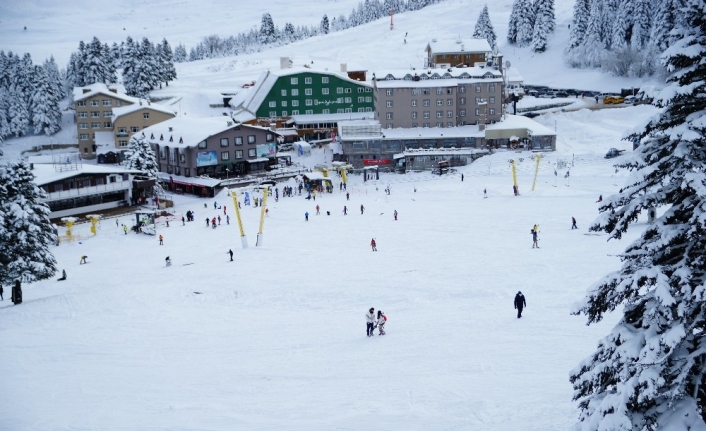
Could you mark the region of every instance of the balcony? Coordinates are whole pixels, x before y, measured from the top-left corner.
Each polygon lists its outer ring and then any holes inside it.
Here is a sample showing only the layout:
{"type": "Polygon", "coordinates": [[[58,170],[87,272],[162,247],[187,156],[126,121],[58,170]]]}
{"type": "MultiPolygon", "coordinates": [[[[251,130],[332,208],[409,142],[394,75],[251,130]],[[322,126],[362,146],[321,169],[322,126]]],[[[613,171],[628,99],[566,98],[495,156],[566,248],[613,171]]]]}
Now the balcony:
{"type": "Polygon", "coordinates": [[[45,201],[52,201],[84,196],[88,196],[106,192],[126,190],[130,190],[132,186],[132,182],[128,180],[129,181],[121,181],[95,186],[83,187],[60,191],[51,193],[47,193],[47,197],[45,201]]]}

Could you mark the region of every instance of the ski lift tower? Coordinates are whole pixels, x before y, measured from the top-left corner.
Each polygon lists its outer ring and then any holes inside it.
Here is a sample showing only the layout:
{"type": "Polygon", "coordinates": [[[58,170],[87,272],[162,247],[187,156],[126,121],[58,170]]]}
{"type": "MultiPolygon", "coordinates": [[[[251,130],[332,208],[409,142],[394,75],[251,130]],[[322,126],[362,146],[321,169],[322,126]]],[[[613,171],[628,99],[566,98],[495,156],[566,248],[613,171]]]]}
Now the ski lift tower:
{"type": "Polygon", "coordinates": [[[390,30],[392,30],[394,29],[394,25],[393,18],[395,10],[394,9],[390,9],[389,11],[390,19],[390,30]]]}

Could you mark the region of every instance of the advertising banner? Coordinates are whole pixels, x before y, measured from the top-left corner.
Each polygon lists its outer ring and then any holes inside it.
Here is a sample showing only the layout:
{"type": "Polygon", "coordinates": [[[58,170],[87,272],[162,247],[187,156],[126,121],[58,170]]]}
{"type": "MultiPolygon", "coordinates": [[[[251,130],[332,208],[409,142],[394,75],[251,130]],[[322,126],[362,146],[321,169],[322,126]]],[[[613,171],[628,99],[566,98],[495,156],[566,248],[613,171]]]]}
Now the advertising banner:
{"type": "Polygon", "coordinates": [[[363,159],[363,164],[366,165],[385,165],[390,164],[390,159],[363,159]]]}
{"type": "Polygon", "coordinates": [[[260,144],[256,145],[257,158],[267,158],[276,156],[277,150],[276,143],[267,143],[265,144],[260,144]]]}
{"type": "Polygon", "coordinates": [[[217,152],[215,151],[201,151],[197,153],[196,167],[200,167],[205,166],[216,165],[218,161],[217,152]]]}

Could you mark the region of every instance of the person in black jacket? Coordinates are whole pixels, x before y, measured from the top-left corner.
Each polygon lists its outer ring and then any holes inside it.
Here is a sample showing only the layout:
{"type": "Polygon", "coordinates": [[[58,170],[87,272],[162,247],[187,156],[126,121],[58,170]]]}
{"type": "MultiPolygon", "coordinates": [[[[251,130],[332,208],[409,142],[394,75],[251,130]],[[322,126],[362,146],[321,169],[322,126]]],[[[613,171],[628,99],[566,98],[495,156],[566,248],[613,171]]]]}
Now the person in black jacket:
{"type": "Polygon", "coordinates": [[[519,290],[515,297],[514,302],[514,306],[518,313],[516,318],[521,318],[522,311],[525,306],[526,308],[526,303],[524,295],[519,290]]]}

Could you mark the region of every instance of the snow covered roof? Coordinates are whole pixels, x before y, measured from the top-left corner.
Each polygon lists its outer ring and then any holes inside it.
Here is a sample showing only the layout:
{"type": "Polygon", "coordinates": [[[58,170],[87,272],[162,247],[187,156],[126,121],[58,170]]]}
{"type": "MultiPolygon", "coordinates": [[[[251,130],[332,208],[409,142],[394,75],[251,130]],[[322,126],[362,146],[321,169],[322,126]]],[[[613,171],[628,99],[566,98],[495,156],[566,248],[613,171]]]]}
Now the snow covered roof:
{"type": "Polygon", "coordinates": [[[340,72],[324,71],[302,67],[293,68],[279,69],[264,72],[257,80],[255,85],[249,89],[243,102],[238,107],[253,113],[257,111],[265,99],[276,82],[278,78],[297,74],[306,73],[320,74],[326,76],[334,76],[345,81],[365,86],[370,86],[369,83],[354,80],[349,78],[346,73],[340,72]]]}
{"type": "Polygon", "coordinates": [[[453,40],[432,41],[427,44],[427,48],[431,48],[433,54],[446,53],[460,53],[464,52],[469,53],[480,53],[478,52],[487,53],[492,52],[492,49],[486,39],[479,38],[477,39],[453,40]]]}
{"type": "Polygon", "coordinates": [[[176,115],[175,111],[164,105],[148,102],[144,103],[140,102],[135,104],[119,107],[114,107],[112,110],[113,114],[112,119],[114,123],[117,118],[122,116],[130,114],[142,110],[150,110],[160,112],[174,116],[176,115]]]}
{"type": "Polygon", "coordinates": [[[463,126],[444,128],[433,127],[421,128],[404,128],[382,129],[382,140],[394,140],[403,139],[407,140],[420,139],[433,139],[477,137],[484,137],[484,132],[479,130],[478,125],[468,125],[463,126]]]}
{"type": "Polygon", "coordinates": [[[429,149],[406,149],[405,151],[393,155],[393,159],[398,159],[408,157],[428,155],[441,156],[468,155],[481,153],[485,153],[488,151],[474,148],[431,148],[429,149]]]}
{"type": "Polygon", "coordinates": [[[164,145],[175,145],[183,147],[195,147],[202,141],[209,137],[217,134],[236,126],[245,127],[253,127],[234,122],[228,117],[207,117],[203,118],[193,117],[176,117],[148,127],[144,129],[140,132],[146,137],[149,142],[164,145]]]}
{"type": "Polygon", "coordinates": [[[242,110],[238,110],[240,111],[233,112],[231,115],[231,119],[232,117],[234,121],[242,123],[253,120],[256,118],[254,115],[249,112],[242,110]]]}
{"type": "Polygon", "coordinates": [[[505,69],[505,73],[508,81],[508,83],[518,83],[522,84],[523,82],[523,78],[520,73],[518,69],[514,67],[510,67],[505,69]]]}
{"type": "Polygon", "coordinates": [[[172,181],[177,184],[186,185],[194,185],[210,187],[214,187],[220,184],[222,180],[218,179],[198,177],[188,177],[161,172],[157,174],[161,180],[166,181],[172,181]]]}
{"type": "Polygon", "coordinates": [[[421,80],[435,80],[458,79],[467,79],[478,78],[499,77],[503,76],[500,71],[491,67],[450,67],[450,68],[388,69],[376,70],[374,73],[378,86],[387,81],[392,80],[402,80],[413,81],[415,76],[419,76],[421,80]]]}
{"type": "Polygon", "coordinates": [[[260,157],[262,158],[251,159],[245,160],[250,163],[268,162],[269,160],[268,158],[264,158],[260,157]]]}
{"type": "Polygon", "coordinates": [[[305,124],[312,123],[339,122],[353,120],[373,119],[375,114],[374,112],[353,112],[351,113],[343,113],[321,114],[297,115],[291,116],[287,123],[305,124]]]}
{"type": "Polygon", "coordinates": [[[96,132],[95,134],[96,154],[103,154],[112,151],[116,151],[115,144],[114,136],[112,132],[106,131],[96,132]]]}
{"type": "Polygon", "coordinates": [[[495,82],[502,83],[502,77],[489,74],[488,78],[451,79],[434,79],[414,81],[408,80],[393,80],[377,81],[376,87],[381,88],[415,88],[438,87],[455,87],[459,85],[479,83],[480,82],[495,82]]]}
{"type": "Polygon", "coordinates": [[[548,136],[557,136],[556,132],[549,128],[525,116],[511,115],[507,115],[505,120],[485,126],[487,130],[499,130],[522,129],[526,129],[531,130],[533,135],[548,136]]]}
{"type": "Polygon", "coordinates": [[[87,86],[77,87],[73,87],[73,94],[74,102],[92,97],[98,94],[101,94],[133,103],[138,103],[140,99],[128,95],[121,91],[121,87],[116,84],[112,84],[109,86],[103,83],[95,83],[87,86]]]}
{"type": "Polygon", "coordinates": [[[303,174],[303,176],[304,176],[310,180],[327,180],[331,181],[331,177],[324,177],[324,176],[322,172],[314,171],[316,172],[311,172],[303,174]]]}
{"type": "Polygon", "coordinates": [[[35,176],[35,183],[40,186],[49,183],[87,174],[122,174],[124,173],[137,174],[141,172],[137,170],[129,170],[117,165],[80,164],[76,165],[76,169],[59,170],[52,164],[35,164],[32,172],[35,176]]]}

